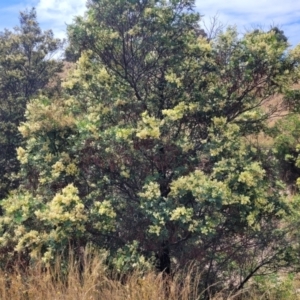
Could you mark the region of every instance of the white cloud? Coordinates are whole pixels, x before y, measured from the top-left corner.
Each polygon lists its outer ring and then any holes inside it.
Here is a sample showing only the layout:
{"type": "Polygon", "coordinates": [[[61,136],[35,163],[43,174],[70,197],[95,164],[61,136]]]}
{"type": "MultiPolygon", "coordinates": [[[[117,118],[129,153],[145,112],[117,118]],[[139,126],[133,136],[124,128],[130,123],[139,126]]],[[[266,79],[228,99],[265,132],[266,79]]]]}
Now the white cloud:
{"type": "Polygon", "coordinates": [[[200,12],[204,16],[203,20],[207,23],[209,19],[217,14],[220,21],[225,24],[230,25],[237,25],[238,29],[243,33],[246,29],[250,29],[256,26],[261,26],[266,29],[269,29],[271,25],[275,25],[284,31],[290,42],[294,46],[300,42],[300,1],[290,0],[253,0],[249,1],[233,0],[209,0],[205,1],[201,0],[196,0],[196,10],[200,12]]]}
{"type": "Polygon", "coordinates": [[[83,14],[86,8],[86,0],[40,0],[37,5],[36,8],[40,18],[44,20],[54,21],[60,23],[67,22],[71,22],[74,16],[77,15],[83,14]]]}
{"type": "Polygon", "coordinates": [[[39,0],[36,5],[37,15],[41,25],[46,28],[51,28],[55,34],[56,37],[62,38],[66,38],[66,24],[72,23],[74,17],[79,15],[83,15],[86,9],[86,0],[39,0]]]}
{"type": "MultiPolygon", "coordinates": [[[[275,25],[284,31],[290,42],[294,46],[300,43],[300,1],[290,0],[253,0],[249,1],[245,0],[195,0],[196,9],[202,15],[204,15],[203,19],[208,23],[209,19],[217,14],[220,21],[225,24],[230,25],[236,25],[241,33],[248,29],[259,26],[265,29],[269,29],[271,25],[275,25]]],[[[19,5],[5,8],[11,11],[10,15],[13,15],[12,11],[15,11],[13,19],[17,21],[18,10],[23,10],[25,6],[31,5],[36,7],[38,19],[43,29],[52,29],[56,37],[62,38],[66,37],[66,24],[70,24],[76,15],[83,15],[86,8],[86,0],[23,0],[19,5]]],[[[3,18],[7,16],[3,11],[3,18]]],[[[11,25],[17,25],[17,23],[11,25]]]]}

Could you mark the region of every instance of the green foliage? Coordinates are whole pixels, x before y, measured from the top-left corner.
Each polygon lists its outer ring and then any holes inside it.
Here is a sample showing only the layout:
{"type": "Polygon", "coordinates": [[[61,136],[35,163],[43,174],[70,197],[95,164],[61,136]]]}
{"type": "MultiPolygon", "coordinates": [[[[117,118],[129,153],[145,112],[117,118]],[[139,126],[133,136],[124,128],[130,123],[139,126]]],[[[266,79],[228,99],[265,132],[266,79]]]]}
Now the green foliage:
{"type": "MultiPolygon", "coordinates": [[[[6,30],[0,37],[0,89],[1,93],[0,100],[0,146],[1,150],[0,157],[0,199],[7,195],[9,191],[17,187],[18,183],[16,175],[19,169],[19,164],[16,158],[16,154],[15,149],[22,144],[22,139],[18,131],[18,127],[24,119],[24,113],[26,108],[26,104],[32,96],[36,95],[40,89],[45,89],[49,82],[54,79],[54,75],[61,70],[62,64],[50,57],[57,51],[60,46],[60,40],[54,39],[52,31],[42,32],[36,20],[36,13],[33,8],[31,11],[25,11],[20,14],[20,26],[15,28],[13,32],[6,30]]],[[[52,87],[48,86],[48,92],[53,91],[58,87],[53,80],[52,87]]]]}
{"type": "Polygon", "coordinates": [[[282,179],[286,182],[295,186],[296,182],[300,175],[300,168],[299,170],[300,162],[299,152],[300,142],[300,120],[298,114],[292,114],[278,121],[275,126],[275,130],[273,131],[273,135],[275,138],[275,154],[280,161],[282,167],[280,167],[282,179]]]}
{"type": "Polygon", "coordinates": [[[264,130],[269,113],[259,108],[278,91],[287,91],[299,74],[296,67],[299,57],[287,51],[288,44],[274,32],[255,31],[239,38],[235,28],[230,28],[211,41],[200,34],[199,15],[192,10],[194,1],[120,1],[99,0],[90,2],[86,17],[77,19],[69,29],[71,43],[82,52],[74,71],[64,84],[65,94],[60,96],[41,96],[29,102],[26,113],[26,121],[19,127],[27,145],[18,149],[18,157],[22,166],[21,174],[24,179],[20,190],[3,201],[4,216],[0,219],[3,235],[2,246],[21,253],[29,251],[32,256],[41,250],[46,260],[57,252],[62,253],[70,243],[79,249],[90,243],[108,250],[118,268],[125,268],[145,258],[150,260],[156,255],[160,269],[168,269],[171,260],[180,267],[191,260],[195,260],[204,274],[203,289],[219,281],[231,283],[236,290],[241,289],[253,275],[263,269],[278,268],[285,254],[287,240],[286,227],[279,222],[290,213],[289,204],[282,195],[282,186],[271,167],[275,158],[269,159],[269,152],[258,149],[245,140],[247,136],[264,130]],[[16,204],[15,197],[27,199],[22,206],[16,204]],[[33,207],[29,220],[22,216],[33,207]],[[17,233],[22,230],[22,237],[17,233]]]}
{"type": "MultiPolygon", "coordinates": [[[[295,279],[294,278],[294,274],[290,273],[291,274],[282,274],[281,276],[277,274],[273,274],[268,276],[258,276],[254,277],[254,281],[257,286],[255,289],[256,296],[257,297],[261,298],[261,296],[265,299],[298,299],[296,290],[294,286],[295,279]]],[[[252,297],[255,295],[252,291],[252,297]]]]}
{"type": "Polygon", "coordinates": [[[140,272],[148,272],[153,270],[153,260],[149,259],[149,256],[147,259],[141,254],[139,250],[139,246],[137,241],[134,241],[130,244],[126,245],[119,249],[118,249],[116,253],[112,259],[109,263],[112,267],[114,271],[126,276],[126,275],[134,270],[138,270],[140,272]]]}

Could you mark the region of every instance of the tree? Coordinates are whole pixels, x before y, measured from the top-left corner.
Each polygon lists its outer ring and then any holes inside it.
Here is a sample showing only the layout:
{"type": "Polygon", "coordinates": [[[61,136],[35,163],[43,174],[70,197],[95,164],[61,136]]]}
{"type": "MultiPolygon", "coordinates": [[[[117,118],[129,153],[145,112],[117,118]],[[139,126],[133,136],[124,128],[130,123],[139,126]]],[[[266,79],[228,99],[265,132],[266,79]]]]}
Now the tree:
{"type": "Polygon", "coordinates": [[[32,256],[42,250],[45,259],[65,250],[70,242],[77,250],[89,243],[108,250],[116,267],[121,269],[157,257],[159,269],[169,270],[171,261],[181,266],[191,260],[196,260],[204,274],[203,287],[207,288],[215,282],[232,282],[234,288],[239,289],[255,274],[268,267],[274,268],[284,261],[287,239],[285,228],[279,223],[289,212],[289,205],[280,192],[282,187],[277,178],[275,157],[249,143],[246,138],[265,129],[265,122],[273,111],[260,109],[269,97],[280,91],[287,90],[298,76],[299,48],[287,54],[287,43],[277,37],[275,32],[255,31],[239,38],[235,28],[229,28],[211,41],[199,33],[199,15],[193,11],[193,1],[171,0],[118,1],[96,0],[90,1],[86,17],[77,19],[69,29],[71,44],[82,51],[73,74],[64,84],[66,94],[62,97],[40,97],[27,104],[26,120],[19,129],[27,142],[26,147],[18,149],[18,156],[22,164],[23,188],[3,201],[4,216],[1,221],[5,234],[1,241],[3,246],[13,245],[21,253],[28,249],[32,256]],[[33,169],[35,176],[27,176],[33,169]]]}
{"type": "Polygon", "coordinates": [[[25,120],[24,115],[27,103],[31,97],[37,95],[38,91],[47,87],[48,92],[53,91],[58,86],[55,82],[55,76],[62,68],[62,63],[54,59],[53,56],[57,51],[61,44],[59,40],[54,38],[51,31],[42,32],[37,22],[36,15],[36,11],[34,9],[20,13],[20,27],[16,27],[13,32],[6,29],[0,37],[0,125],[0,145],[1,149],[0,158],[0,199],[4,199],[8,192],[18,186],[18,181],[15,176],[19,169],[19,164],[16,158],[16,148],[21,145],[22,139],[20,134],[17,129],[21,122],[25,120]],[[53,80],[51,88],[48,83],[53,80]]]}

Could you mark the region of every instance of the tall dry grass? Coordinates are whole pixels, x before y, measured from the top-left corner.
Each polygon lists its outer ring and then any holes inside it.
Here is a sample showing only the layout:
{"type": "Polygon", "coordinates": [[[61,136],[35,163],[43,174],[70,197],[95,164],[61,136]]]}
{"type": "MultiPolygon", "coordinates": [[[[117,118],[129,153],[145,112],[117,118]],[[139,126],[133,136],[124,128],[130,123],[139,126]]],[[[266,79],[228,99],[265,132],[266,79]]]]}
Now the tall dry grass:
{"type": "Polygon", "coordinates": [[[213,297],[209,297],[208,291],[202,291],[198,289],[201,282],[201,273],[193,266],[181,271],[176,272],[172,279],[152,271],[145,273],[137,271],[127,276],[122,276],[109,270],[104,263],[104,259],[96,255],[90,255],[85,257],[84,262],[85,268],[81,273],[77,262],[71,257],[68,263],[68,268],[63,261],[57,259],[53,267],[46,267],[41,262],[33,265],[26,270],[16,268],[8,272],[0,271],[0,300],[101,300],[192,300],[203,299],[205,295],[211,299],[218,300],[244,300],[248,299],[256,300],[261,299],[278,300],[282,299],[287,300],[291,300],[300,299],[297,294],[290,285],[285,285],[283,289],[277,286],[268,285],[264,282],[265,286],[264,290],[260,289],[253,285],[238,293],[226,295],[221,292],[213,297]]]}
{"type": "Polygon", "coordinates": [[[117,300],[130,299],[139,300],[158,300],[199,299],[201,294],[197,289],[200,279],[200,275],[196,274],[192,274],[192,270],[183,278],[181,272],[171,280],[171,279],[155,272],[144,273],[137,271],[127,276],[114,273],[105,266],[101,257],[94,255],[86,257],[84,261],[85,266],[81,273],[77,263],[72,257],[68,263],[68,268],[59,258],[52,267],[46,267],[41,262],[37,263],[30,267],[26,271],[16,268],[8,272],[0,271],[0,300],[7,300],[76,300],[113,299],[117,300]]]}

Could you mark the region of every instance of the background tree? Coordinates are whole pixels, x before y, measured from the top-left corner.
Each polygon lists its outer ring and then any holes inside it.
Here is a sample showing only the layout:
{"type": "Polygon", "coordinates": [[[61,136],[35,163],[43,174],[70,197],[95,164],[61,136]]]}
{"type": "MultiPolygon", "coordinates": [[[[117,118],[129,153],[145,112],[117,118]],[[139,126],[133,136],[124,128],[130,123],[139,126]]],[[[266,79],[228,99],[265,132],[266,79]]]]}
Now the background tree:
{"type": "Polygon", "coordinates": [[[57,86],[55,75],[62,70],[62,63],[56,60],[53,56],[61,46],[60,40],[54,38],[52,31],[48,31],[42,32],[38,24],[35,9],[20,13],[20,26],[15,28],[14,31],[5,30],[0,37],[0,146],[1,150],[0,155],[0,200],[7,195],[8,191],[17,187],[18,181],[15,176],[19,169],[19,164],[16,158],[16,148],[21,145],[22,138],[17,129],[21,122],[25,120],[24,115],[27,103],[31,97],[37,95],[38,91],[42,89],[53,92],[57,86]]]}
{"type": "Polygon", "coordinates": [[[62,253],[70,243],[78,250],[89,243],[108,250],[112,261],[118,269],[145,262],[156,256],[159,268],[169,271],[171,261],[180,266],[194,259],[203,271],[204,289],[217,282],[232,282],[234,289],[240,289],[255,274],[268,268],[275,269],[285,261],[287,240],[286,229],[280,221],[289,214],[289,203],[284,200],[276,171],[276,159],[250,143],[246,138],[265,129],[267,120],[274,108],[260,109],[274,93],[287,90],[298,77],[299,48],[291,52],[287,52],[288,44],[274,32],[253,31],[239,38],[235,28],[229,28],[211,41],[199,33],[199,15],[193,11],[193,1],[120,1],[96,0],[90,1],[86,17],[78,19],[69,29],[71,42],[82,51],[75,70],[64,86],[66,93],[60,97],[38,97],[27,105],[26,120],[19,129],[27,142],[24,148],[18,148],[18,157],[22,164],[23,186],[20,190],[2,202],[5,215],[1,220],[3,234],[2,247],[12,246],[22,254],[29,250],[33,257],[42,250],[45,259],[50,259],[57,252],[62,253]],[[27,176],[33,169],[35,176],[27,176]]]}

